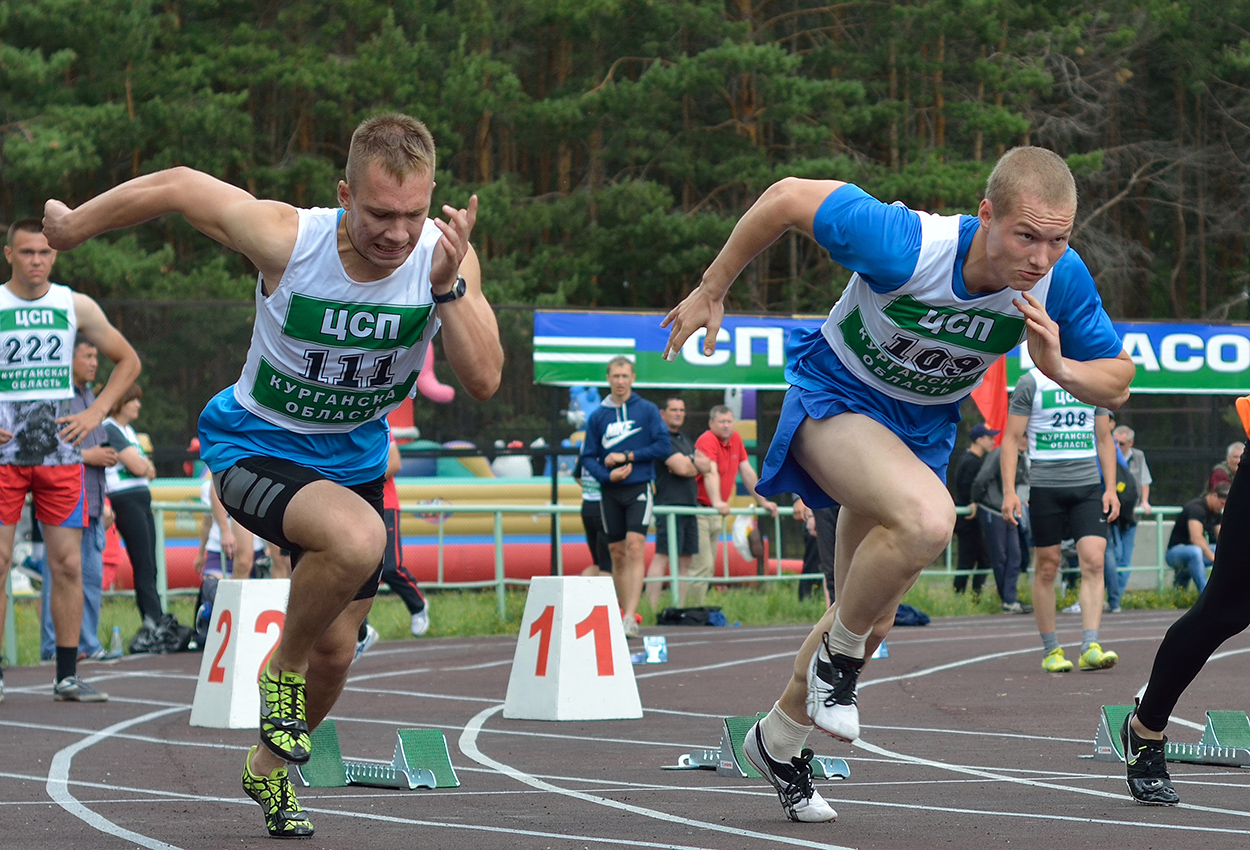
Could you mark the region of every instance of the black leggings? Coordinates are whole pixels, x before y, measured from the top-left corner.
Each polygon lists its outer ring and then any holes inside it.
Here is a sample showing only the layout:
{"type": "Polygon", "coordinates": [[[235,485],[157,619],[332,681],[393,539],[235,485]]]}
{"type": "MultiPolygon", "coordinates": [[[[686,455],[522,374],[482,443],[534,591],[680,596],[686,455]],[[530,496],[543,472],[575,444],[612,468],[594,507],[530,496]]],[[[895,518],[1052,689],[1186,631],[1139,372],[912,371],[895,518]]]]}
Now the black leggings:
{"type": "Polygon", "coordinates": [[[1149,729],[1162,732],[1179,698],[1218,647],[1225,641],[1250,626],[1250,475],[1235,475],[1225,509],[1213,567],[1207,586],[1193,607],[1171,626],[1157,652],[1149,682],[1138,711],[1138,719],[1149,729]]]}
{"type": "Polygon", "coordinates": [[[157,569],[155,547],[156,540],[154,519],[151,509],[151,497],[149,487],[141,486],[109,493],[109,499],[115,513],[117,530],[124,543],[132,566],[136,604],[142,617],[158,622],[162,615],[161,603],[156,584],[157,569]]]}

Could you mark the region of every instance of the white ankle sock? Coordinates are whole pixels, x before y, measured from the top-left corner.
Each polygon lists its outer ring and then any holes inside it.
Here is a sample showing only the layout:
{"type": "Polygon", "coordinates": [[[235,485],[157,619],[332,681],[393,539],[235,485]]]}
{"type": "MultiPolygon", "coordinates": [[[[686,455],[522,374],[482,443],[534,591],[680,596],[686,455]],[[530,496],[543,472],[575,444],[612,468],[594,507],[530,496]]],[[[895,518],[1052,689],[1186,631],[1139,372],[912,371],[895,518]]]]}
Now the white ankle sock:
{"type": "Polygon", "coordinates": [[[769,713],[759,721],[761,729],[769,754],[776,760],[787,762],[800,754],[813,727],[796,722],[780,708],[779,703],[775,703],[769,713]]]}
{"type": "Polygon", "coordinates": [[[864,659],[866,652],[866,640],[871,633],[871,629],[863,634],[855,634],[845,627],[841,621],[839,609],[835,614],[835,619],[828,633],[828,646],[831,653],[844,655],[857,659],[864,659]]]}

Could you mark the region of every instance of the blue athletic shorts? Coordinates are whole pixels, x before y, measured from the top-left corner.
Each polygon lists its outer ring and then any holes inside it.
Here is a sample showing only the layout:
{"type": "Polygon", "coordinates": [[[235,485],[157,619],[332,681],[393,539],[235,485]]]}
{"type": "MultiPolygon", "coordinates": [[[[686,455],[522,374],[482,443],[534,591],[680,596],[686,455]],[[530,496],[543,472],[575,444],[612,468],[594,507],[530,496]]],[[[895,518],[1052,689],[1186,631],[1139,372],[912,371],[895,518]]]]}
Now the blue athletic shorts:
{"type": "MultiPolygon", "coordinates": [[[[806,418],[825,419],[844,413],[857,413],[867,416],[890,430],[944,482],[960,419],[959,404],[922,405],[903,402],[887,397],[865,385],[845,369],[818,329],[799,329],[791,333],[787,342],[786,378],[792,385],[786,394],[779,421],[763,465],[757,492],[768,497],[784,493],[795,493],[811,508],[831,507],[835,503],[798,464],[789,451],[796,430],[806,418]]],[[[829,446],[830,452],[855,451],[853,446],[829,446]]]]}

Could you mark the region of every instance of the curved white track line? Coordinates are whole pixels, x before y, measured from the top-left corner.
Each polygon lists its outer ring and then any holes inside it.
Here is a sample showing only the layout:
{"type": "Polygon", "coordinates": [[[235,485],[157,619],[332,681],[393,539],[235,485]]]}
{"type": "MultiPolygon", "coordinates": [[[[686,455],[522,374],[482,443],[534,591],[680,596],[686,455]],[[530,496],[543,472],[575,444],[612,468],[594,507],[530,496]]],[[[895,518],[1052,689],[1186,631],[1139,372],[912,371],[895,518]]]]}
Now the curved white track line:
{"type": "Polygon", "coordinates": [[[182,850],[178,847],[142,835],[121,827],[82,805],[71,793],[68,786],[69,773],[73,758],[80,751],[129,728],[178,712],[187,711],[186,705],[173,708],[166,708],[120,722],[99,731],[57,752],[51,761],[46,786],[47,794],[62,808],[96,830],[113,835],[151,850],[182,850]]]}
{"type": "Polygon", "coordinates": [[[486,756],[477,746],[477,739],[483,725],[489,718],[503,710],[503,704],[478,712],[466,726],[459,739],[459,748],[469,758],[514,780],[534,788],[574,798],[586,802],[659,820],[699,829],[761,840],[769,843],[828,850],[851,850],[842,846],[801,840],[775,834],[755,832],[686,818],[665,812],[632,805],[615,800],[557,786],[486,756]]]}
{"type": "MultiPolygon", "coordinates": [[[[940,769],[996,781],[1121,801],[1125,800],[1125,794],[1101,791],[1092,789],[1006,775],[991,771],[898,753],[865,741],[861,738],[856,740],[855,745],[874,753],[901,762],[940,769]]],[[[1250,834],[1250,830],[1238,830],[1176,825],[1155,822],[1143,823],[1128,821],[1115,821],[1092,818],[1062,818],[1093,823],[1130,824],[1165,829],[1178,829],[1206,831],[1233,832],[1239,834],[1250,834]]],[[[1176,808],[1242,817],[1250,817],[1250,812],[1184,804],[1179,804],[1176,808]]],[[[984,815],[1024,816],[1049,819],[1051,815],[983,811],[984,815]]],[[[902,807],[910,807],[912,804],[896,804],[902,807]]],[[[927,807],[915,806],[922,809],[927,807]]]]}

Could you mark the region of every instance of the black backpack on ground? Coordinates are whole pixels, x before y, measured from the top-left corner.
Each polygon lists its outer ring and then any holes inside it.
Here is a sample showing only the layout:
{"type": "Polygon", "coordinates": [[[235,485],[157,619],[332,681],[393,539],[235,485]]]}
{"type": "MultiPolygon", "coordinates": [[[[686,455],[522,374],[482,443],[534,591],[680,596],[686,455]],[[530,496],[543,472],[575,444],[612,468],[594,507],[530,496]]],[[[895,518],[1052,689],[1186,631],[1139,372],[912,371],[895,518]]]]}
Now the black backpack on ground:
{"type": "Polygon", "coordinates": [[[1117,477],[1116,489],[1120,504],[1120,512],[1115,524],[1122,530],[1135,525],[1137,521],[1134,512],[1140,497],[1140,493],[1138,483],[1126,465],[1117,460],[1116,479],[1117,477]]]}
{"type": "Polygon", "coordinates": [[[657,625],[725,626],[727,623],[721,608],[717,607],[697,607],[687,608],[667,607],[657,614],[657,625]]]}
{"type": "Polygon", "coordinates": [[[128,649],[131,654],[141,653],[164,654],[187,651],[195,633],[191,627],[181,625],[173,614],[164,614],[156,623],[147,618],[129,644],[128,649]]]}

